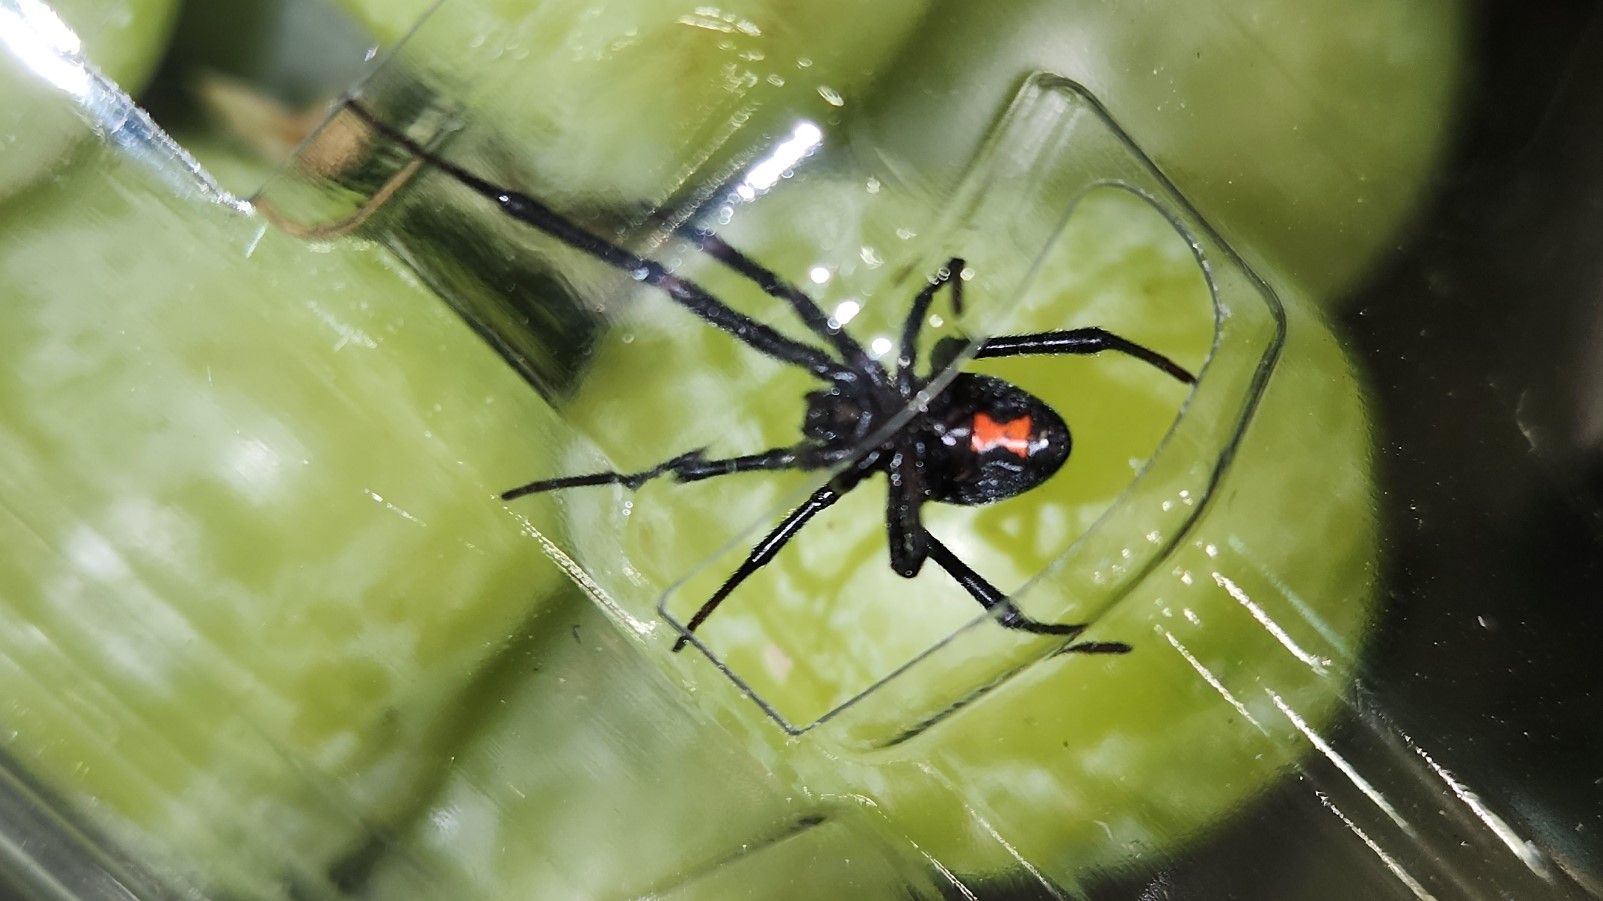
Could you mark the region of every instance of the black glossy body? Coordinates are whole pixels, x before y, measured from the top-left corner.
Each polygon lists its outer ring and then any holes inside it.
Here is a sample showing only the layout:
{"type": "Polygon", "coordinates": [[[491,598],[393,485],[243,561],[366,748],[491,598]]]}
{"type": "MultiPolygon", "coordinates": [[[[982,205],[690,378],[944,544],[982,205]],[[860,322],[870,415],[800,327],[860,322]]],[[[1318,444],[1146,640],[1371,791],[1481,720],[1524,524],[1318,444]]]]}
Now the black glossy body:
{"type": "MultiPolygon", "coordinates": [[[[1066,652],[1124,653],[1130,646],[1117,642],[1071,642],[1086,625],[1043,623],[1028,617],[923,526],[920,510],[929,501],[978,506],[1015,496],[1042,484],[1062,467],[1072,448],[1069,427],[1045,402],[1004,380],[961,371],[937,388],[938,376],[959,359],[969,342],[948,338],[938,343],[922,373],[917,360],[918,336],[936,294],[947,286],[955,309],[961,311],[964,261],[955,258],[937,272],[911,302],[894,366],[878,361],[845,329],[831,327],[827,316],[807,294],[706,230],[687,225],[680,235],[793,310],[824,347],[796,341],[727,306],[703,287],[584,229],[535,198],[494,185],[444,159],[352,102],[347,109],[375,130],[499,207],[509,216],[652,285],[693,314],[768,357],[800,367],[824,383],[806,396],[799,443],[735,457],[710,460],[697,449],[638,473],[603,472],[539,480],[503,493],[506,501],[532,493],[608,484],[633,488],[665,474],[687,482],[758,470],[837,470],[836,475],[760,540],[743,563],[692,617],[673,650],[682,650],[696,628],[747,578],[770,561],[812,519],[873,474],[883,474],[887,481],[886,524],[890,565],[901,576],[912,578],[932,559],[1007,628],[1063,637],[1066,652]]],[[[975,346],[974,358],[1112,351],[1135,357],[1189,385],[1194,376],[1161,354],[1097,327],[989,339],[975,346]]]]}

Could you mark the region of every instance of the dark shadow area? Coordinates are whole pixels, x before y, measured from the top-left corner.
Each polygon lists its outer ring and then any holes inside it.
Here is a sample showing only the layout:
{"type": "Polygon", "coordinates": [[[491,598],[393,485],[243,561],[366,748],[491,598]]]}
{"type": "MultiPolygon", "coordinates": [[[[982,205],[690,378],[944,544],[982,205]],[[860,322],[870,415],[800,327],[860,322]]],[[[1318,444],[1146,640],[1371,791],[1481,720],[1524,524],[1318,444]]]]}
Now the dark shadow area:
{"type": "MultiPolygon", "coordinates": [[[[1369,384],[1377,445],[1377,498],[1384,526],[1385,613],[1365,663],[1365,683],[1402,730],[1422,741],[1461,782],[1484,795],[1520,834],[1543,846],[1574,892],[1603,892],[1603,694],[1599,688],[1599,646],[1603,639],[1603,108],[1603,9],[1595,2],[1495,3],[1480,10],[1461,135],[1438,176],[1434,201],[1396,254],[1359,290],[1338,328],[1369,384]]],[[[1332,815],[1320,841],[1305,828],[1313,788],[1296,779],[1285,781],[1161,872],[1105,882],[1097,898],[1270,898],[1411,897],[1401,882],[1371,886],[1353,868],[1369,855],[1332,815]],[[1358,851],[1331,847],[1346,838],[1358,851]]]]}

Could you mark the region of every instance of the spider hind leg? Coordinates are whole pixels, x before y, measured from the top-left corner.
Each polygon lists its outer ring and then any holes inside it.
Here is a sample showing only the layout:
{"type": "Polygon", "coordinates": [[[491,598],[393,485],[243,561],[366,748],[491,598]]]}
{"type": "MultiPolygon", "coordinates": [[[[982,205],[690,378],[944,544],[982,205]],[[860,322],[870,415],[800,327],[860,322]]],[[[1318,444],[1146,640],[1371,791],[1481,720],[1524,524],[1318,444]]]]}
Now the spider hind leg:
{"type": "Polygon", "coordinates": [[[691,635],[742,582],[772,561],[788,542],[816,515],[831,506],[856,485],[856,480],[851,480],[838,485],[833,483],[824,485],[812,494],[807,501],[790,513],[752,548],[746,559],[698,609],[684,626],[683,633],[673,645],[672,651],[676,653],[682,650],[691,639],[691,635]]]}
{"type": "MultiPolygon", "coordinates": [[[[1069,624],[1047,623],[1028,617],[1008,597],[978,574],[945,545],[933,536],[925,533],[930,558],[944,569],[988,611],[995,611],[998,624],[1006,628],[1033,634],[1062,636],[1071,639],[1083,633],[1089,626],[1084,623],[1069,624]]],[[[1058,653],[1127,653],[1131,647],[1121,642],[1083,642],[1066,646],[1058,653]]]]}

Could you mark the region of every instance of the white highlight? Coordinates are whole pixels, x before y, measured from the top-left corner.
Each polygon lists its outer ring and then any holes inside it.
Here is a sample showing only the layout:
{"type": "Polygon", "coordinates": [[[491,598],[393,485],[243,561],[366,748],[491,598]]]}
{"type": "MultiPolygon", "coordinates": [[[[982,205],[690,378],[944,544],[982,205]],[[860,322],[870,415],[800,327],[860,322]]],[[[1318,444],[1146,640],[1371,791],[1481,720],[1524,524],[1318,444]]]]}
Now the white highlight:
{"type": "Polygon", "coordinates": [[[1344,775],[1356,788],[1401,829],[1410,836],[1417,836],[1414,828],[1385,798],[1382,793],[1368,781],[1315,730],[1276,692],[1266,689],[1267,694],[1275,705],[1304,737],[1344,775]]]}
{"type": "Polygon", "coordinates": [[[100,581],[109,581],[125,579],[131,574],[131,568],[115,546],[97,531],[87,527],[79,527],[67,542],[66,555],[76,570],[100,581]]]}
{"type": "Polygon", "coordinates": [[[1329,659],[1313,655],[1302,649],[1291,636],[1287,633],[1255,602],[1233,581],[1221,573],[1215,572],[1213,576],[1215,582],[1236,600],[1278,641],[1297,659],[1323,675],[1333,663],[1329,659]]]}
{"type": "MultiPolygon", "coordinates": [[[[1232,536],[1229,540],[1230,549],[1235,552],[1239,563],[1251,567],[1256,574],[1270,584],[1325,641],[1340,653],[1342,660],[1350,662],[1353,656],[1350,647],[1344,638],[1328,625],[1325,620],[1282,579],[1257,562],[1260,558],[1253,554],[1237,536],[1232,536]]],[[[1210,556],[1218,557],[1218,548],[1209,544],[1206,549],[1210,556]]],[[[1187,492],[1182,492],[1183,497],[1187,496],[1187,492]]]]}
{"type": "Polygon", "coordinates": [[[1534,848],[1531,843],[1523,839],[1499,816],[1488,808],[1477,794],[1462,783],[1449,771],[1440,765],[1408,735],[1398,732],[1403,740],[1472,812],[1503,844],[1533,872],[1544,877],[1550,876],[1550,871],[1543,858],[1534,848]]]}
{"type": "MultiPolygon", "coordinates": [[[[1298,730],[1369,798],[1408,834],[1413,835],[1413,830],[1367,781],[1363,780],[1344,758],[1340,757],[1282,698],[1272,691],[1266,691],[1273,702],[1298,730]]],[[[1421,885],[1356,824],[1336,807],[1324,793],[1316,789],[1315,794],[1323,805],[1334,813],[1381,860],[1383,864],[1420,899],[1433,898],[1421,885]]],[[[1170,644],[1205,681],[1246,721],[1267,736],[1268,732],[1235,695],[1171,633],[1165,630],[1163,634],[1170,644]]]]}
{"type": "Polygon", "coordinates": [[[1204,680],[1211,687],[1245,720],[1262,732],[1263,728],[1244,705],[1218,678],[1215,674],[1204,665],[1170,632],[1164,631],[1164,636],[1171,645],[1204,680]]]}
{"type": "Polygon", "coordinates": [[[101,138],[127,156],[147,165],[182,194],[198,196],[240,212],[250,212],[250,204],[229,194],[139,106],[112,81],[96,70],[84,56],[82,45],[73,31],[41,0],[0,0],[0,46],[44,83],[68,95],[82,118],[101,138]]]}
{"type": "Polygon", "coordinates": [[[853,300],[846,300],[839,304],[834,311],[831,324],[836,327],[843,326],[851,321],[861,310],[861,304],[853,300]]]}
{"type": "Polygon", "coordinates": [[[871,352],[876,356],[882,356],[890,352],[893,346],[892,342],[884,336],[880,336],[873,339],[870,345],[871,352]]]}
{"type": "Polygon", "coordinates": [[[798,123],[789,138],[779,143],[767,157],[752,167],[734,191],[742,200],[751,201],[774,186],[789,171],[822,144],[823,133],[816,124],[805,120],[798,123]]]}
{"type": "Polygon", "coordinates": [[[15,0],[0,9],[0,40],[22,65],[55,87],[80,99],[89,96],[93,79],[78,59],[82,51],[81,42],[71,30],[48,6],[38,0],[15,0]]]}
{"type": "Polygon", "coordinates": [[[246,486],[267,486],[277,481],[281,468],[281,457],[271,446],[257,439],[241,439],[234,446],[228,460],[229,469],[239,477],[237,481],[246,486]]]}
{"type": "Polygon", "coordinates": [[[724,11],[715,6],[697,6],[692,13],[680,16],[677,21],[681,24],[724,34],[737,34],[752,37],[762,37],[763,31],[756,23],[724,11]]]}
{"type": "Polygon", "coordinates": [[[384,506],[387,510],[416,525],[427,527],[427,523],[402,508],[387,500],[379,494],[369,489],[365,493],[374,501],[384,506]]]}
{"type": "Polygon", "coordinates": [[[815,284],[822,285],[829,281],[831,274],[829,269],[822,266],[815,266],[809,270],[809,278],[815,284]]]}
{"type": "Polygon", "coordinates": [[[1314,791],[1320,803],[1341,820],[1343,824],[1375,854],[1393,875],[1409,889],[1420,901],[1434,901],[1434,897],[1372,838],[1368,835],[1349,818],[1326,796],[1322,792],[1314,791]]]}
{"type": "Polygon", "coordinates": [[[598,583],[591,578],[588,572],[541,532],[527,517],[514,513],[514,518],[520,525],[523,532],[537,541],[548,558],[564,571],[575,584],[608,612],[614,621],[624,625],[640,636],[649,636],[656,631],[656,622],[641,620],[630,614],[598,583]]]}
{"type": "Polygon", "coordinates": [[[352,344],[371,350],[379,347],[378,342],[360,328],[344,323],[314,301],[308,301],[306,305],[325,325],[337,334],[338,338],[332,347],[333,351],[339,351],[352,344]]]}

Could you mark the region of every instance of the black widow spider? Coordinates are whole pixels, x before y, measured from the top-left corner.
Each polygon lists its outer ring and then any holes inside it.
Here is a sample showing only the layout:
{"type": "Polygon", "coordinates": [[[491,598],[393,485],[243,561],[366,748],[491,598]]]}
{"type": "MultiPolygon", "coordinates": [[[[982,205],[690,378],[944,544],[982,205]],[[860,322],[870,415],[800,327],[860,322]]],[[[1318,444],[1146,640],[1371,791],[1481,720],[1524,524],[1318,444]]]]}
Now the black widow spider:
{"type": "MultiPolygon", "coordinates": [[[[770,561],[809,521],[877,471],[888,476],[887,528],[891,569],[912,579],[930,559],[947,572],[1006,628],[1072,640],[1088,625],[1043,623],[1028,616],[921,525],[920,509],[928,501],[977,506],[1013,497],[1042,484],[1066,462],[1072,446],[1068,426],[1044,401],[997,377],[961,372],[926,399],[919,396],[961,354],[966,342],[953,336],[940,340],[932,350],[929,375],[918,375],[915,364],[919,333],[937,291],[949,284],[953,307],[961,314],[963,260],[954,257],[915,295],[904,323],[895,370],[887,369],[844,329],[833,326],[812,297],[698,225],[681,227],[681,236],[776,299],[783,300],[834,353],[792,339],[728,306],[699,285],[581,227],[533,197],[495,185],[448,161],[352,101],[347,108],[378,132],[497,206],[507,215],[652,286],[699,318],[770,358],[803,368],[824,383],[809,395],[798,444],[724,459],[708,459],[697,449],[637,473],[603,472],[538,480],[502,493],[504,501],[547,491],[612,484],[635,490],[650,479],[669,474],[684,483],[749,471],[842,469],[755,545],[745,561],[693,615],[672,650],[681,651],[693,633],[742,582],[770,561]],[[874,445],[867,443],[915,403],[917,412],[874,445]]],[[[1195,384],[1194,376],[1165,356],[1101,328],[1088,328],[988,338],[976,346],[975,359],[1030,355],[1122,353],[1148,363],[1182,383],[1195,384]]],[[[1084,642],[1065,646],[1061,652],[1127,653],[1131,646],[1121,642],[1084,642]]]]}

